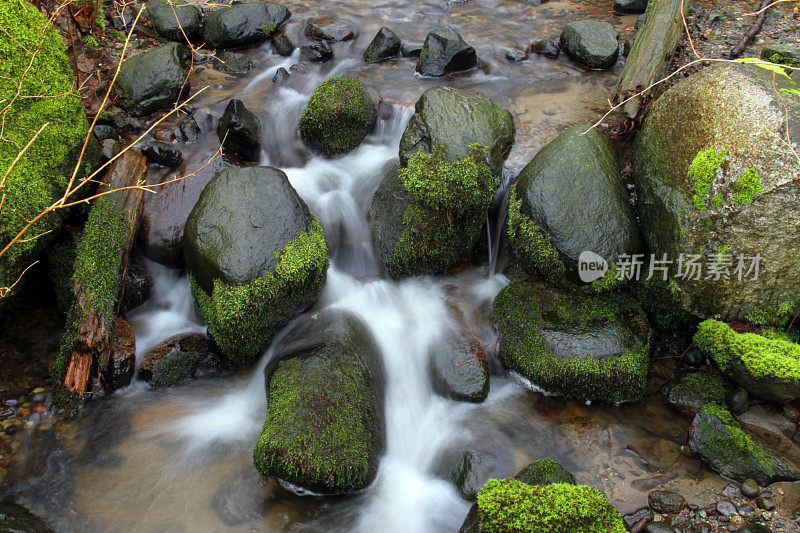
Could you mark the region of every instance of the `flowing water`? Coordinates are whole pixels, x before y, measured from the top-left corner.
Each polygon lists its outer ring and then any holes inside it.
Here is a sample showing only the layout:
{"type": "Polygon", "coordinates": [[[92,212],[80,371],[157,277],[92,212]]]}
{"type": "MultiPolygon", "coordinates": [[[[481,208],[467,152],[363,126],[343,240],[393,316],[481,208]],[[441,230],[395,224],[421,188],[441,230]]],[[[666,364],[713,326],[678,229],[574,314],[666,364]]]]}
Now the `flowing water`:
{"type": "MultiPolygon", "coordinates": [[[[201,66],[192,81],[194,87],[213,86],[195,104],[197,119],[205,134],[201,141],[184,149],[190,165],[207,158],[214,148],[214,126],[228,99],[238,97],[263,120],[265,149],[261,163],[281,167],[324,227],[332,260],[324,290],[312,313],[324,308],[344,309],[358,315],[374,334],[385,368],[386,449],[374,484],[356,496],[331,498],[296,495],[257,475],[250,455],[267,411],[263,368],[280,349],[283,333],[278,334],[255,367],[236,374],[206,378],[168,389],[153,389],[136,379],[130,387],[92,405],[85,416],[66,427],[42,428],[29,434],[16,468],[15,497],[64,531],[306,531],[425,532],[457,531],[470,506],[450,483],[435,476],[437,464],[447,450],[474,450],[498,477],[510,475],[535,458],[552,457],[563,462],[581,481],[601,488],[624,513],[645,503],[648,490],[671,483],[689,497],[703,498],[720,487],[721,479],[700,472],[698,463],[681,454],[686,423],[665,410],[657,393],[635,406],[619,408],[592,407],[531,392],[499,366],[490,314],[491,300],[507,281],[498,271],[505,196],[499,193],[488,226],[487,262],[445,277],[409,279],[398,283],[380,277],[365,213],[385,167],[397,158],[399,139],[423,89],[444,83],[484,92],[516,117],[517,141],[506,167],[504,184],[547,142],[568,125],[596,118],[616,73],[584,73],[564,58],[554,61],[535,56],[522,63],[507,63],[499,52],[504,45],[525,45],[534,37],[555,37],[566,22],[587,16],[608,19],[622,30],[633,20],[610,17],[609,3],[554,0],[540,6],[508,1],[455,3],[346,0],[292,3],[293,17],[287,31],[297,44],[305,17],[329,12],[354,21],[362,32],[358,41],[335,45],[336,60],[295,73],[281,86],[271,82],[278,67],[289,68],[298,59],[275,56],[266,45],[248,53],[255,66],[248,75],[236,79],[201,66]],[[358,70],[383,96],[377,129],[356,152],[331,161],[312,155],[299,140],[295,125],[312,90],[324,78],[358,70]],[[358,56],[380,26],[389,25],[406,41],[419,41],[438,24],[452,24],[478,49],[483,67],[446,81],[416,78],[411,59],[366,67],[358,56]],[[427,348],[454,327],[456,314],[479,334],[492,366],[491,392],[484,404],[464,404],[442,398],[433,393],[427,374],[427,348]]],[[[177,333],[204,330],[193,309],[186,276],[154,263],[147,263],[155,282],[152,299],[128,315],[136,334],[138,360],[155,344],[177,333]]]]}

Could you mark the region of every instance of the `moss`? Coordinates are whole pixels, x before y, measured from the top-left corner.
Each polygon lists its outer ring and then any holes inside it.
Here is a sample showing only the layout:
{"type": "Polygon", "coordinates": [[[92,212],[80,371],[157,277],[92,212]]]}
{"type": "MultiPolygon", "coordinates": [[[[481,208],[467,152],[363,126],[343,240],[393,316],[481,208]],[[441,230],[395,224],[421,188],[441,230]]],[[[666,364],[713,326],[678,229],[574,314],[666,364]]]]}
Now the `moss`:
{"type": "Polygon", "coordinates": [[[272,20],[268,20],[263,23],[261,28],[264,35],[267,38],[271,37],[275,32],[277,28],[277,24],[272,20]]]}
{"type": "Polygon", "coordinates": [[[709,354],[723,371],[729,372],[735,364],[742,363],[751,375],[757,378],[771,377],[781,382],[795,382],[800,380],[800,345],[751,333],[738,333],[725,323],[712,319],[701,322],[693,341],[705,352],[709,354]]]}
{"type": "Polygon", "coordinates": [[[214,286],[210,296],[190,277],[191,291],[200,313],[206,322],[215,341],[226,355],[235,363],[242,364],[249,362],[286,321],[288,315],[298,312],[309,305],[309,294],[315,294],[324,282],[328,266],[327,250],[323,231],[315,219],[307,231],[294,238],[276,255],[278,261],[274,272],[269,272],[244,285],[229,285],[219,279],[214,279],[214,286]]]}
{"type": "MultiPolygon", "coordinates": [[[[61,35],[49,25],[45,16],[25,0],[0,2],[0,57],[0,109],[6,108],[3,135],[0,141],[0,175],[4,175],[18,153],[45,123],[49,124],[9,174],[3,190],[5,200],[0,215],[0,245],[7,243],[21,230],[27,220],[34,218],[63,193],[73,169],[74,150],[83,142],[87,126],[80,99],[73,89],[72,75],[61,35]],[[20,98],[14,99],[21,78],[20,98]],[[31,63],[33,52],[41,47],[41,48],[31,63]]],[[[17,243],[0,260],[0,272],[4,271],[0,285],[10,285],[24,268],[54,237],[61,223],[60,213],[54,213],[43,218],[31,229],[27,239],[17,243]]]]}
{"type": "Polygon", "coordinates": [[[356,148],[373,128],[377,118],[377,112],[374,101],[361,81],[353,76],[329,78],[317,87],[309,100],[300,120],[299,125],[302,139],[315,149],[327,156],[334,156],[348,153],[356,148]]]}
{"type": "Polygon", "coordinates": [[[575,479],[573,475],[557,462],[550,459],[540,459],[531,463],[515,476],[516,479],[530,485],[546,485],[554,483],[564,483],[575,484],[575,479]]]}
{"type": "Polygon", "coordinates": [[[400,180],[414,201],[403,214],[403,232],[392,254],[387,260],[387,266],[391,274],[395,277],[441,272],[461,261],[466,260],[482,234],[484,221],[500,181],[491,172],[485,160],[486,148],[476,145],[470,145],[471,155],[455,161],[448,161],[443,148],[436,148],[433,153],[418,152],[410,157],[407,167],[400,169],[400,180]]]}
{"type": "Polygon", "coordinates": [[[81,42],[84,48],[84,52],[91,57],[95,57],[100,51],[100,45],[95,37],[91,35],[88,35],[81,38],[81,42]]]}
{"type": "Polygon", "coordinates": [[[796,315],[798,311],[798,305],[790,301],[785,301],[776,305],[766,305],[759,308],[746,315],[746,319],[755,324],[763,326],[782,328],[787,326],[796,315]]]}
{"type": "Polygon", "coordinates": [[[692,372],[682,377],[666,389],[663,396],[666,403],[686,416],[693,417],[702,406],[710,402],[715,402],[725,406],[727,395],[730,391],[730,386],[722,375],[703,372],[692,372]]]}
{"type": "Polygon", "coordinates": [[[712,184],[717,171],[727,158],[727,153],[725,150],[718,152],[713,148],[709,148],[698,153],[691,164],[688,171],[688,177],[693,180],[693,191],[692,202],[695,208],[702,211],[707,210],[708,195],[711,189],[712,184]]]}
{"type": "Polygon", "coordinates": [[[553,282],[559,284],[566,284],[566,268],[556,248],[545,233],[527,217],[523,215],[521,209],[522,199],[518,197],[514,186],[509,190],[508,223],[508,236],[514,255],[529,275],[540,273],[553,282]]]}
{"type": "Polygon", "coordinates": [[[72,304],[73,294],[71,283],[74,271],[74,266],[77,250],[76,243],[72,236],[62,232],[62,238],[60,238],[47,250],[48,274],[56,299],[59,310],[65,313],[69,310],[72,304]]]}
{"type": "Polygon", "coordinates": [[[510,283],[496,298],[493,305],[495,319],[500,337],[501,357],[507,365],[549,392],[576,398],[617,403],[639,399],[643,393],[649,364],[649,327],[634,302],[622,295],[613,293],[589,297],[580,293],[558,292],[543,285],[522,280],[510,283]],[[638,338],[638,348],[616,356],[594,357],[577,354],[573,357],[558,357],[540,333],[544,324],[556,324],[557,328],[572,333],[584,327],[602,326],[606,322],[620,319],[638,338]]]}
{"type": "Polygon", "coordinates": [[[480,528],[489,533],[523,532],[528,533],[625,533],[626,529],[619,513],[611,504],[602,492],[589,486],[559,483],[542,486],[531,486],[511,478],[501,480],[491,479],[484,485],[477,497],[480,528]]]}
{"type": "Polygon", "coordinates": [[[759,193],[763,189],[763,185],[760,176],[754,168],[749,168],[736,179],[735,186],[735,191],[733,197],[734,204],[738,206],[752,203],[755,195],[759,193]]]}
{"type": "Polygon", "coordinates": [[[673,331],[691,320],[691,315],[685,311],[682,305],[680,295],[681,290],[675,279],[665,280],[656,273],[650,280],[642,279],[634,285],[634,295],[647,314],[654,325],[662,331],[673,331]]]}

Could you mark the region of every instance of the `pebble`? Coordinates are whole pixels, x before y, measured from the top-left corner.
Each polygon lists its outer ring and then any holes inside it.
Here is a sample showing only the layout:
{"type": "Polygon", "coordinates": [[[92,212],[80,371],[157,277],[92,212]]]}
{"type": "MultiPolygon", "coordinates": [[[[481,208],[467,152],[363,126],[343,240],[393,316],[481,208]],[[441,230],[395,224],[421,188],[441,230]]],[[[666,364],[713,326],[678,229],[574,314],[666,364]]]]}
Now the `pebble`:
{"type": "Polygon", "coordinates": [[[13,398],[5,401],[4,404],[8,407],[16,407],[18,404],[19,403],[17,399],[13,399],[13,398]]]}
{"type": "Polygon", "coordinates": [[[760,493],[760,488],[757,482],[751,478],[745,480],[740,487],[741,493],[745,496],[749,498],[753,498],[757,497],[760,493]]]}
{"type": "Polygon", "coordinates": [[[759,497],[756,501],[756,505],[761,509],[767,511],[771,511],[775,509],[775,506],[773,502],[763,497],[759,497]]]}
{"type": "Polygon", "coordinates": [[[727,497],[733,499],[741,497],[741,491],[735,484],[729,484],[722,490],[722,494],[727,497]]]}
{"type": "Polygon", "coordinates": [[[758,514],[755,506],[751,504],[744,504],[739,506],[737,510],[738,514],[743,517],[748,518],[752,518],[758,514]]]}
{"type": "Polygon", "coordinates": [[[733,515],[737,513],[736,507],[729,501],[723,500],[716,505],[716,510],[720,515],[728,517],[733,515]]]}

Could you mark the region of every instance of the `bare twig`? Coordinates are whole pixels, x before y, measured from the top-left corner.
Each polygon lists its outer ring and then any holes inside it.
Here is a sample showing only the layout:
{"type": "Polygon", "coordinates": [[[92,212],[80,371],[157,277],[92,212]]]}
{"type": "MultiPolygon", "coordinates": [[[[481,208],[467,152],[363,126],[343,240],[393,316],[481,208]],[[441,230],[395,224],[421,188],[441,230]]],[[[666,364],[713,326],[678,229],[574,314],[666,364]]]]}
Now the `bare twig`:
{"type": "Polygon", "coordinates": [[[742,54],[749,43],[761,29],[766,19],[767,9],[775,3],[774,0],[762,0],[761,8],[758,13],[758,15],[750,29],[742,38],[739,42],[730,52],[728,57],[733,60],[742,54]]]}

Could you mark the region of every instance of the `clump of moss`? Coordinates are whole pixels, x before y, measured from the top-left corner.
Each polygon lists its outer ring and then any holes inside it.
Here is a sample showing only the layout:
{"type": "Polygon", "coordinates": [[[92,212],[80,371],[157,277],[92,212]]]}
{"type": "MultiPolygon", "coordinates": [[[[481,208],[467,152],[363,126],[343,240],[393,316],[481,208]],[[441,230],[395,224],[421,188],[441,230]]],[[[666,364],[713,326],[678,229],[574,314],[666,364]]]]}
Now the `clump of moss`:
{"type": "Polygon", "coordinates": [[[491,172],[485,160],[486,148],[478,145],[470,145],[470,156],[454,161],[448,161],[444,148],[437,147],[433,153],[417,152],[410,157],[407,167],[400,170],[400,180],[414,201],[403,214],[403,231],[393,253],[387,260],[387,267],[394,278],[443,271],[460,261],[466,260],[482,233],[485,218],[499,183],[498,179],[491,172]]]}
{"type": "Polygon", "coordinates": [[[301,117],[299,126],[302,139],[316,150],[327,156],[335,156],[345,154],[357,148],[364,138],[374,128],[377,118],[377,111],[375,102],[362,82],[356,77],[346,76],[328,79],[316,88],[301,117]]]}
{"type": "Polygon", "coordinates": [[[534,275],[540,273],[555,283],[562,285],[566,283],[566,269],[557,249],[545,232],[523,214],[521,209],[522,199],[518,198],[515,187],[511,187],[509,194],[508,217],[508,236],[515,257],[529,274],[534,275]]]}
{"type": "Polygon", "coordinates": [[[757,171],[753,168],[749,168],[738,177],[735,183],[735,191],[733,197],[734,204],[738,206],[752,203],[755,195],[759,193],[764,188],[760,177],[757,171]]]}
{"type": "Polygon", "coordinates": [[[688,177],[693,180],[693,191],[692,202],[695,208],[702,211],[707,210],[708,195],[711,189],[712,183],[717,171],[727,158],[727,152],[723,150],[718,152],[713,148],[709,148],[698,153],[688,169],[688,177]]]}
{"type": "Polygon", "coordinates": [[[681,303],[680,294],[681,289],[673,279],[665,280],[657,274],[648,279],[643,279],[634,284],[634,295],[654,325],[662,331],[672,331],[689,322],[692,318],[691,314],[685,311],[681,303]]]}
{"type": "Polygon", "coordinates": [[[626,530],[621,516],[601,491],[588,486],[557,483],[544,486],[532,486],[511,478],[502,480],[490,479],[477,495],[480,528],[489,533],[525,532],[532,533],[624,533],[626,530]]]}
{"type": "Polygon", "coordinates": [[[710,402],[714,402],[724,406],[726,402],[726,397],[730,390],[730,386],[722,375],[703,372],[693,372],[682,377],[666,389],[664,393],[665,402],[686,416],[693,417],[702,406],[710,402]]]}
{"type": "MultiPolygon", "coordinates": [[[[72,74],[61,35],[36,8],[25,0],[0,2],[0,18],[3,30],[0,35],[0,109],[4,110],[3,135],[0,141],[0,176],[5,175],[13,160],[43,125],[48,125],[12,169],[2,191],[5,197],[0,215],[0,246],[5,245],[32,219],[63,194],[74,167],[78,150],[87,132],[87,123],[80,100],[73,88],[72,74]]],[[[24,269],[56,236],[61,223],[61,213],[55,212],[41,219],[30,231],[28,238],[17,243],[0,258],[0,286],[10,286],[24,269]]],[[[88,151],[85,162],[95,164],[94,152],[88,151]]],[[[79,177],[87,170],[82,168],[79,177]]]]}
{"type": "Polygon", "coordinates": [[[792,319],[796,316],[798,309],[798,305],[790,301],[785,301],[776,305],[766,305],[759,308],[746,315],[746,319],[755,324],[768,327],[783,328],[787,326],[792,319]]]}
{"type": "Polygon", "coordinates": [[[81,38],[81,42],[84,48],[84,52],[91,57],[95,57],[100,51],[100,45],[96,38],[92,35],[88,35],[81,38]]]}
{"type": "Polygon", "coordinates": [[[286,244],[284,248],[275,255],[278,261],[274,272],[268,272],[246,284],[240,285],[230,285],[219,279],[215,279],[213,289],[210,296],[190,277],[192,295],[216,343],[234,363],[243,364],[249,362],[288,319],[304,309],[311,303],[309,295],[315,295],[324,282],[328,266],[327,249],[323,231],[315,219],[306,232],[300,234],[286,244]]]}
{"type": "Polygon", "coordinates": [[[548,485],[554,483],[562,483],[575,484],[575,479],[573,475],[557,462],[550,459],[539,459],[530,464],[517,474],[515,476],[516,479],[530,485],[548,485]]]}

